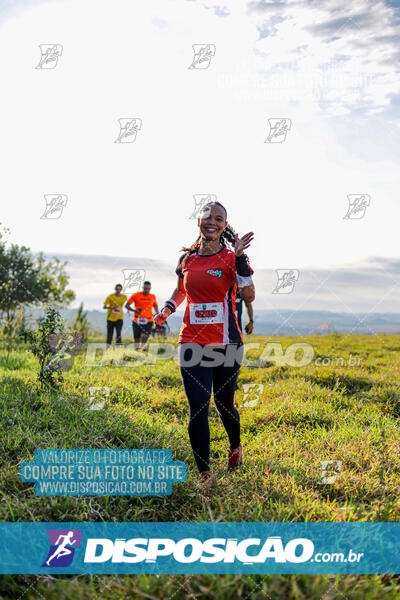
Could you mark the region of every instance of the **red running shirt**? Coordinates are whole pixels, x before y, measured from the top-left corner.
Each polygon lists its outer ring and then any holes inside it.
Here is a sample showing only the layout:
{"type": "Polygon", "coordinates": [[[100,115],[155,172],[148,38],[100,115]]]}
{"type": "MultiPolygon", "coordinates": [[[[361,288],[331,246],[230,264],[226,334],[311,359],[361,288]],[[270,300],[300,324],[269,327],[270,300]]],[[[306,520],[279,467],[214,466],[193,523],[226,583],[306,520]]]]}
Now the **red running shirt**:
{"type": "Polygon", "coordinates": [[[235,312],[236,291],[238,279],[235,262],[235,253],[225,247],[216,253],[209,255],[199,255],[196,249],[192,252],[182,268],[182,262],[186,254],[180,257],[176,270],[177,275],[183,279],[183,286],[186,296],[187,304],[179,336],[178,341],[196,343],[203,345],[214,344],[241,343],[243,340],[235,312]]]}

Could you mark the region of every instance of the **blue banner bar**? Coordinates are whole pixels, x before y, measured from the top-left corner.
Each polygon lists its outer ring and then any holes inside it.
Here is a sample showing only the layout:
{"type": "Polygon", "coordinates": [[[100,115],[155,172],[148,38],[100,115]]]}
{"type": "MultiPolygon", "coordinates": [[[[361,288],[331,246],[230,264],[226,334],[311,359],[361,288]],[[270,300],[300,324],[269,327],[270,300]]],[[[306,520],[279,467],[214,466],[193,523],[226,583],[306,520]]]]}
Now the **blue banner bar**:
{"type": "Polygon", "coordinates": [[[251,574],[293,573],[304,574],[400,574],[400,523],[284,523],[250,522],[217,523],[199,522],[92,523],[86,522],[31,522],[11,523],[1,522],[0,527],[0,574],[81,574],[85,573],[104,574],[180,574],[223,574],[228,573],[251,574]]]}

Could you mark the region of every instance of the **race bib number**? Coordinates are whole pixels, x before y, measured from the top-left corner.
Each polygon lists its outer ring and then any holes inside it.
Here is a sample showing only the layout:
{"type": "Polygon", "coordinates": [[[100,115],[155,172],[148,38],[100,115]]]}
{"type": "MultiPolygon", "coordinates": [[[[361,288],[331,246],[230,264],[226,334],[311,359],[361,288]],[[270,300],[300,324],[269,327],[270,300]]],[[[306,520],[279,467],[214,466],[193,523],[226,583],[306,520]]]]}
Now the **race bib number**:
{"type": "Polygon", "coordinates": [[[138,316],[137,322],[138,324],[143,325],[148,323],[148,319],[147,318],[139,317],[138,316]]]}
{"type": "Polygon", "coordinates": [[[190,315],[190,324],[208,324],[223,323],[223,305],[221,301],[216,303],[192,303],[189,305],[190,315]]]}
{"type": "Polygon", "coordinates": [[[117,313],[118,314],[122,313],[122,309],[118,307],[114,307],[116,306],[112,307],[112,309],[111,309],[113,313],[117,313]]]}

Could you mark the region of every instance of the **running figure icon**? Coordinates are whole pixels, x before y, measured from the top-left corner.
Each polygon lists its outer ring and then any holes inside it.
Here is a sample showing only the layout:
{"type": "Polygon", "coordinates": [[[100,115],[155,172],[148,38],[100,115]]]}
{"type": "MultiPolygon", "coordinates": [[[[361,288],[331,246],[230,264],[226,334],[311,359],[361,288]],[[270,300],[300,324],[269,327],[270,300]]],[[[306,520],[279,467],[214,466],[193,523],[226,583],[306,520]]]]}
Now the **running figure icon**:
{"type": "Polygon", "coordinates": [[[73,545],[78,541],[70,538],[74,536],[73,531],[69,531],[68,534],[59,536],[55,544],[59,544],[55,552],[53,554],[46,562],[47,565],[50,565],[50,562],[56,557],[60,557],[66,555],[71,554],[71,550],[65,546],[69,545],[67,544],[73,545]],[[59,545],[60,539],[64,540],[59,545]]]}

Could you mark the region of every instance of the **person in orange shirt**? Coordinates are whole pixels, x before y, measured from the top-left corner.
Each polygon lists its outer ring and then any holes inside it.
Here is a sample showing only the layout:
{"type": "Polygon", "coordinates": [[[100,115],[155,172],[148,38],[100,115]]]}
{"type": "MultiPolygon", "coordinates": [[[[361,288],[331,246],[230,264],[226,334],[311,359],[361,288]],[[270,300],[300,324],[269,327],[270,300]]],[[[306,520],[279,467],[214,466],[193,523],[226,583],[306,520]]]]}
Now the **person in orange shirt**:
{"type": "Polygon", "coordinates": [[[155,314],[159,313],[155,295],[150,293],[151,288],[151,284],[148,280],[143,283],[143,288],[142,292],[138,292],[130,296],[126,303],[125,307],[130,311],[134,313],[132,323],[134,340],[136,344],[140,343],[144,348],[153,327],[153,306],[155,309],[155,314]],[[135,308],[131,308],[131,304],[134,304],[135,308]]]}

